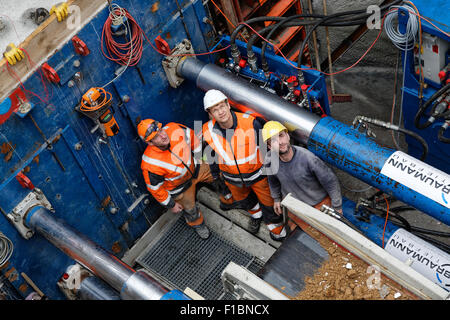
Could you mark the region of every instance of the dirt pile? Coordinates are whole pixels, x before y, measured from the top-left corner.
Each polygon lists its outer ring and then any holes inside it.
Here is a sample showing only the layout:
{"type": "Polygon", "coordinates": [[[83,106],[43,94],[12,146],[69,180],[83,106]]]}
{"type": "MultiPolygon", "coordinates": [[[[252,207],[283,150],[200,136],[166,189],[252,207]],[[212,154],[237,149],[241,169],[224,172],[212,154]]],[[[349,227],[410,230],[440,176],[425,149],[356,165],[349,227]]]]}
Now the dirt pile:
{"type": "Polygon", "coordinates": [[[413,299],[412,295],[396,283],[377,272],[376,267],[369,265],[351,254],[311,227],[308,227],[307,233],[314,237],[323,247],[329,253],[330,257],[319,269],[313,277],[305,277],[306,286],[298,296],[290,298],[296,300],[408,300],[413,299]]]}

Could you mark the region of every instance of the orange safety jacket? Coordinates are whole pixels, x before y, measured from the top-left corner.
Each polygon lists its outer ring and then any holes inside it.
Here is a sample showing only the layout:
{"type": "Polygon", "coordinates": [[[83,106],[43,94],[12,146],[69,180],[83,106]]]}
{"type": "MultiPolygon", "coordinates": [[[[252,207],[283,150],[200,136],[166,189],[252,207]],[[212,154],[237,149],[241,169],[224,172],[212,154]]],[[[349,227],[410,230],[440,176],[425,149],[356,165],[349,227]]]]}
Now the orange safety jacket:
{"type": "Polygon", "coordinates": [[[168,150],[162,150],[155,146],[148,145],[142,157],[141,167],[146,185],[148,190],[159,203],[171,209],[175,204],[173,198],[188,189],[191,185],[191,181],[198,173],[199,163],[194,155],[201,153],[202,147],[200,142],[193,130],[181,124],[170,122],[163,128],[169,136],[170,144],[168,150]]]}
{"type": "Polygon", "coordinates": [[[256,142],[256,134],[254,126],[254,122],[255,118],[248,114],[237,112],[233,112],[236,120],[236,125],[234,129],[226,129],[227,134],[233,134],[227,141],[219,129],[215,119],[211,120],[204,124],[202,132],[203,138],[215,152],[218,156],[219,168],[225,180],[232,184],[239,185],[243,184],[250,185],[264,178],[262,170],[262,161],[259,148],[256,142]]]}

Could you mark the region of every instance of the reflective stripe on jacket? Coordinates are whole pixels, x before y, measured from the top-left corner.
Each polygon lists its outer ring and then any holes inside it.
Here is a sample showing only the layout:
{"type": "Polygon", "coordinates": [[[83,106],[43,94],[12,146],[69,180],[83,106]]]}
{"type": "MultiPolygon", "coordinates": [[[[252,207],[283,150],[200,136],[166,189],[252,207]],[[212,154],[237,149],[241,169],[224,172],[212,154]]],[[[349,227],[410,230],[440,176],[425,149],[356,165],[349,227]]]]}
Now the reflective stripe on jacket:
{"type": "Polygon", "coordinates": [[[261,168],[262,164],[259,147],[256,143],[256,133],[253,125],[255,118],[247,114],[235,112],[237,122],[235,128],[226,131],[232,136],[228,140],[221,134],[220,130],[214,129],[218,125],[214,119],[209,121],[203,125],[203,138],[218,155],[219,167],[222,172],[224,179],[234,184],[240,184],[243,179],[245,183],[251,183],[260,179],[263,174],[261,168]]]}
{"type": "Polygon", "coordinates": [[[169,123],[163,128],[168,135],[170,140],[170,144],[168,150],[162,150],[155,146],[148,145],[142,157],[141,167],[146,185],[148,190],[159,203],[168,207],[174,207],[174,203],[172,196],[180,193],[187,189],[190,185],[190,181],[195,174],[198,168],[196,160],[192,153],[201,151],[201,144],[191,129],[183,125],[176,123],[169,123]]]}

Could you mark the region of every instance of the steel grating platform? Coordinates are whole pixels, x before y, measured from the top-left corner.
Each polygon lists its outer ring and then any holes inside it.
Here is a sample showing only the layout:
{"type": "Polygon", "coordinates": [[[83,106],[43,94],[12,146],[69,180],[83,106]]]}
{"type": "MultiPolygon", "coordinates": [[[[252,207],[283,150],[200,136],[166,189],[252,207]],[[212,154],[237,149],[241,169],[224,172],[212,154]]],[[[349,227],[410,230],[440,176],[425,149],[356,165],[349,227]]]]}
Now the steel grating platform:
{"type": "Polygon", "coordinates": [[[155,243],[146,248],[136,260],[136,262],[158,278],[164,280],[171,288],[182,290],[189,287],[207,300],[234,300],[233,296],[225,292],[221,280],[221,273],[231,261],[245,267],[250,271],[256,274],[264,265],[263,261],[243,250],[219,235],[210,228],[210,237],[206,240],[202,240],[193,229],[186,225],[184,219],[179,218],[155,243]]]}

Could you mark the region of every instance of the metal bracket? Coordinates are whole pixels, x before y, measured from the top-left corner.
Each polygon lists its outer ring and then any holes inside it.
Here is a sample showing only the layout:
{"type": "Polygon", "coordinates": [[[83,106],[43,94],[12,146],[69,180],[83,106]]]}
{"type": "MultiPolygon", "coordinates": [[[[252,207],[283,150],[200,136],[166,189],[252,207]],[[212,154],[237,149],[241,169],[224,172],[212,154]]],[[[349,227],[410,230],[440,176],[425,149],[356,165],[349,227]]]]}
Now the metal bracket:
{"type": "Polygon", "coordinates": [[[8,219],[9,219],[19,232],[21,236],[28,240],[34,235],[34,231],[26,226],[24,222],[26,216],[30,209],[36,206],[42,206],[46,208],[52,212],[54,212],[54,209],[41,190],[37,188],[34,188],[20,203],[13,208],[12,212],[7,214],[8,219]]]}
{"type": "Polygon", "coordinates": [[[81,283],[85,279],[94,275],[87,269],[81,265],[77,263],[68,266],[66,270],[57,283],[58,287],[65,296],[70,300],[77,300],[77,294],[81,287],[81,283]]]}
{"type": "Polygon", "coordinates": [[[193,54],[194,52],[192,45],[190,41],[185,39],[173,49],[170,56],[166,56],[162,61],[162,65],[165,72],[168,80],[171,87],[175,88],[179,87],[184,80],[182,77],[178,76],[177,71],[177,67],[180,61],[184,58],[186,54],[193,54]]]}
{"type": "Polygon", "coordinates": [[[76,263],[67,267],[65,272],[62,276],[57,283],[57,285],[59,288],[69,300],[77,300],[77,293],[81,287],[81,282],[86,278],[92,276],[92,273],[81,265],[76,263]]]}
{"type": "Polygon", "coordinates": [[[221,279],[222,283],[225,290],[240,300],[288,300],[288,298],[272,286],[245,268],[231,261],[223,271],[222,270],[221,279]]]}
{"type": "Polygon", "coordinates": [[[353,123],[353,128],[359,132],[361,132],[360,128],[361,129],[363,130],[362,133],[369,137],[377,138],[376,137],[376,135],[371,129],[367,123],[360,119],[356,119],[356,117],[353,123]]]}

